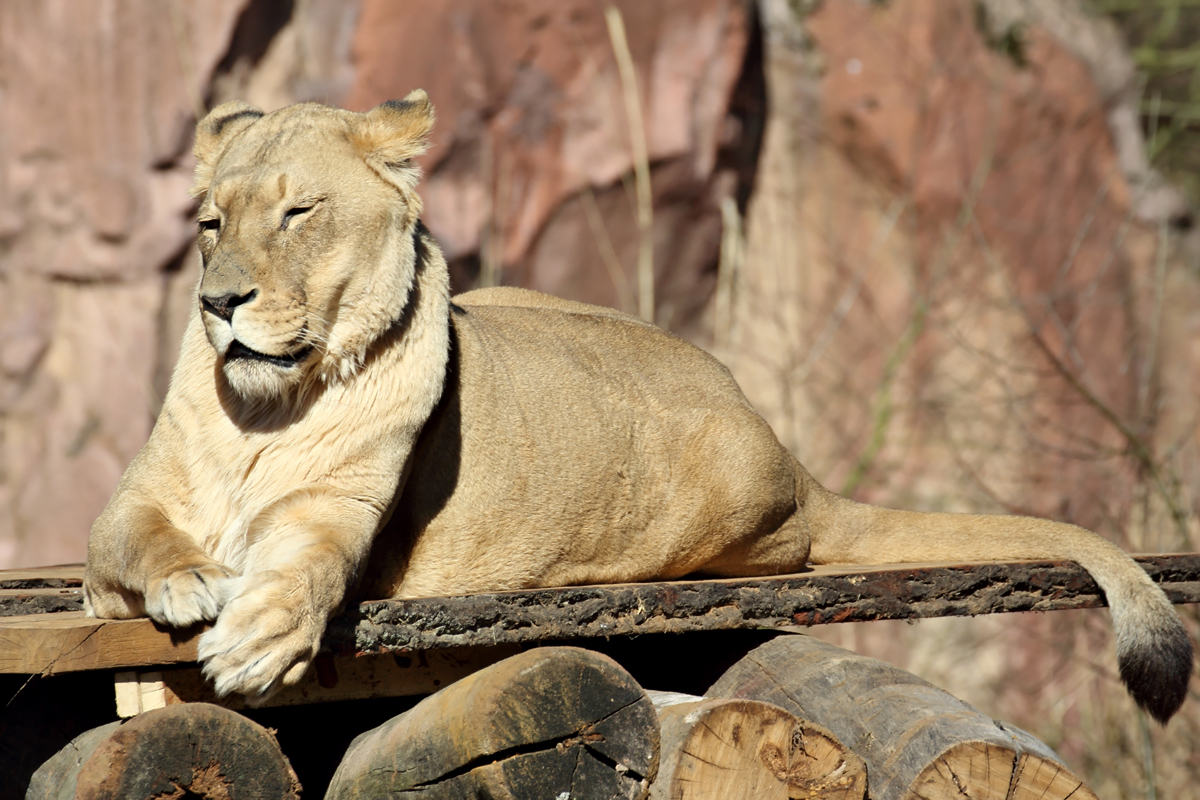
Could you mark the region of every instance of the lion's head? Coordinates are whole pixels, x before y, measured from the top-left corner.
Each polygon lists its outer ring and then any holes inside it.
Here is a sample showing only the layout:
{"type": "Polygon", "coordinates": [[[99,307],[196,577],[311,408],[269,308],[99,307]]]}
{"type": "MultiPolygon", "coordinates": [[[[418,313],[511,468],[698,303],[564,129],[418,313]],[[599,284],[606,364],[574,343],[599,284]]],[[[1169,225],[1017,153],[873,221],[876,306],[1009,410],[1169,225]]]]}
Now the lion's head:
{"type": "Polygon", "coordinates": [[[427,136],[433,124],[433,109],[425,93],[420,90],[361,114],[309,103],[292,106],[267,114],[238,101],[219,106],[198,124],[195,148],[197,162],[194,195],[200,198],[198,241],[204,267],[197,297],[207,337],[217,355],[217,364],[232,390],[248,401],[274,401],[313,381],[347,380],[358,371],[370,347],[403,313],[413,281],[415,257],[413,235],[421,205],[414,190],[420,173],[412,160],[427,148],[427,136]]]}

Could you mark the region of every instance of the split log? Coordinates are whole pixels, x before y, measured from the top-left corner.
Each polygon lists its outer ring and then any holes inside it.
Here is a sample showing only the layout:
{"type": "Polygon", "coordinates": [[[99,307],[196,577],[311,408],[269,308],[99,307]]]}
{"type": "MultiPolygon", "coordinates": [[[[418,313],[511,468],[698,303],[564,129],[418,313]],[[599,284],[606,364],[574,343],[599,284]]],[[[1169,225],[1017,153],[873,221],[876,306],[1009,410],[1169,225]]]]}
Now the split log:
{"type": "Polygon", "coordinates": [[[1061,761],[1056,754],[1030,734],[987,717],[969,705],[909,673],[878,660],[866,658],[804,635],[783,635],[751,652],[711,687],[708,696],[754,699],[776,704],[799,716],[822,724],[866,761],[872,800],[1033,800],[1095,800],[1095,796],[1061,761]]]}
{"type": "Polygon", "coordinates": [[[35,772],[30,782],[26,800],[123,800],[127,798],[208,798],[226,800],[231,797],[299,798],[299,782],[270,731],[232,711],[207,704],[186,704],[149,712],[125,722],[114,722],[80,734],[35,772]]]}
{"type": "Polygon", "coordinates": [[[550,647],[531,650],[480,671],[444,689],[381,726],[354,739],[327,791],[326,800],[345,800],[391,796],[462,799],[479,797],[532,798],[644,798],[658,765],[659,742],[657,721],[650,700],[627,672],[606,656],[575,648],[550,647]]]}
{"type": "Polygon", "coordinates": [[[825,727],[798,718],[777,705],[751,700],[711,699],[668,693],[649,692],[660,718],[662,759],[657,777],[651,786],[650,800],[788,800],[794,798],[829,800],[863,800],[867,784],[866,766],[858,756],[848,751],[825,727]]]}

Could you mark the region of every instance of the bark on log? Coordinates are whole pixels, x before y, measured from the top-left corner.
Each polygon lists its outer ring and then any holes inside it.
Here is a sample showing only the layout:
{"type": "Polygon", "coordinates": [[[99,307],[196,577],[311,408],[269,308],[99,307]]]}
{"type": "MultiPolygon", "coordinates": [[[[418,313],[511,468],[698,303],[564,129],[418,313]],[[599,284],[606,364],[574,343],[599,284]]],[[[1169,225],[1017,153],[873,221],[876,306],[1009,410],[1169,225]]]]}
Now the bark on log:
{"type": "MultiPolygon", "coordinates": [[[[805,573],[778,577],[572,587],[440,598],[362,602],[331,622],[324,641],[334,652],[370,653],[442,647],[717,630],[744,629],[888,619],[906,619],[1105,606],[1104,596],[1088,573],[1072,562],[1021,562],[953,565],[904,565],[869,567],[816,567],[805,573]]],[[[1200,602],[1200,554],[1196,555],[1138,557],[1138,561],[1175,603],[1200,602]]]]}
{"type": "Polygon", "coordinates": [[[749,700],[707,699],[685,695],[650,692],[660,719],[662,759],[657,777],[651,786],[650,800],[788,800],[793,797],[826,800],[863,800],[867,784],[866,768],[861,759],[846,749],[826,728],[800,718],[773,704],[749,700]]]}
{"type": "Polygon", "coordinates": [[[824,726],[866,761],[872,800],[973,800],[1021,798],[1096,800],[1094,796],[1049,748],[1026,732],[995,721],[963,702],[907,672],[802,635],[783,635],[751,652],[711,687],[708,696],[753,699],[773,703],[824,726]]]}
{"type": "Polygon", "coordinates": [[[83,601],[82,584],[83,565],[0,571],[0,617],[45,613],[55,613],[81,610],[83,601]]]}
{"type": "Polygon", "coordinates": [[[270,731],[232,711],[207,704],[186,704],[149,712],[126,722],[115,722],[88,731],[75,738],[32,775],[26,800],[116,800],[202,798],[225,800],[232,797],[299,798],[299,782],[270,731]]]}
{"type": "Polygon", "coordinates": [[[402,792],[414,798],[552,798],[643,798],[657,769],[659,752],[658,726],[651,702],[633,679],[611,659],[589,651],[558,647],[530,650],[478,672],[430,696],[409,711],[354,739],[325,796],[330,800],[386,797],[402,792]]]}

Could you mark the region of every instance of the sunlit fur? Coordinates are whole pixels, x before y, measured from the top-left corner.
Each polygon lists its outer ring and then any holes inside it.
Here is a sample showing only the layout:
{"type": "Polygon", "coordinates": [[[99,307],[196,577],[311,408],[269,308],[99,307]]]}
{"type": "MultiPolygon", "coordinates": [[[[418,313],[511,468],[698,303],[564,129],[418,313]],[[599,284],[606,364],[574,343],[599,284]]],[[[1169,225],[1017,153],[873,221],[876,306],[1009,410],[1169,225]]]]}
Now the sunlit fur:
{"type": "Polygon", "coordinates": [[[406,597],[572,584],[677,578],[692,573],[744,577],[796,571],[811,563],[870,563],[1073,558],[1092,573],[1112,606],[1122,674],[1136,700],[1163,721],[1182,703],[1191,671],[1192,647],[1168,599],[1135,562],[1106,540],[1074,526],[1030,518],[912,513],[854,503],[824,490],[779,442],[721,365],[695,347],[625,314],[511,288],[476,291],[449,301],[446,260],[418,220],[416,157],[434,120],[427,98],[419,92],[361,115],[307,103],[266,115],[241,103],[221,106],[198,125],[196,182],[204,272],[176,371],[156,428],[92,530],[85,583],[88,613],[103,617],[149,616],[175,627],[216,618],[198,649],[217,691],[261,698],[301,676],[314,656],[327,621],[347,597],[406,597]]]}

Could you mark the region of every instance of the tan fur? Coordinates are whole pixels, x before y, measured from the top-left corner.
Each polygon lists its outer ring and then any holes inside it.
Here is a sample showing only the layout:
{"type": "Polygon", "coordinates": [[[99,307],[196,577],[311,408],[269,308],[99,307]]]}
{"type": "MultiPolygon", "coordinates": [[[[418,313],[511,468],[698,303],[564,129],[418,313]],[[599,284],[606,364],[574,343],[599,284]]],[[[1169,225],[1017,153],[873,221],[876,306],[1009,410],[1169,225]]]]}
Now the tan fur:
{"type": "Polygon", "coordinates": [[[220,107],[198,125],[196,152],[204,272],[180,360],[158,424],[92,530],[85,585],[89,614],[105,617],[149,616],[173,626],[216,618],[199,651],[218,691],[261,697],[297,679],[314,657],[325,623],[348,597],[405,597],[570,584],[677,578],[691,573],[742,576],[798,571],[806,564],[1033,558],[1074,558],[1092,572],[1108,594],[1135,696],[1163,719],[1179,706],[1192,652],[1169,602],[1136,564],[1106,540],[1073,526],[1025,518],[919,514],[862,506],[829,493],[783,448],[720,363],[690,345],[628,315],[517,289],[474,291],[450,303],[445,259],[418,221],[414,156],[423,151],[433,112],[423,92],[359,115],[308,103],[265,115],[238,103],[220,107]]]}

